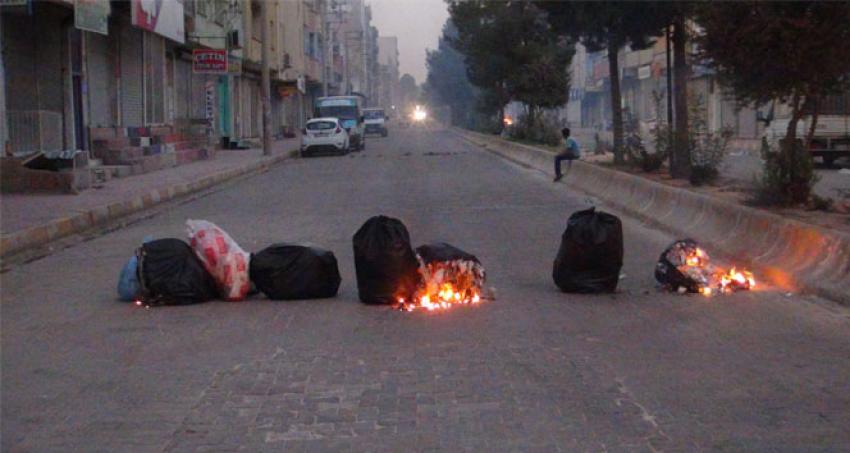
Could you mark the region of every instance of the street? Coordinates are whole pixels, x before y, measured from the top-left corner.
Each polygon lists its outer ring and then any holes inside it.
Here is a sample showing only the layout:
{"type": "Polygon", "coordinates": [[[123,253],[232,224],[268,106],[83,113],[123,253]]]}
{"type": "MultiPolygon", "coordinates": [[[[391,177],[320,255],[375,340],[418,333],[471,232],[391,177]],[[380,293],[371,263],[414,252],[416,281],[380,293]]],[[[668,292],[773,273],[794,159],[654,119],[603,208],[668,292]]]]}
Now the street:
{"type": "Polygon", "coordinates": [[[373,451],[696,451],[843,451],[850,440],[850,309],[827,301],[769,289],[710,298],[658,292],[652,274],[658,254],[674,239],[624,216],[625,262],[617,295],[561,294],[550,278],[552,265],[568,215],[594,201],[537,172],[513,165],[462,140],[446,129],[391,129],[389,138],[369,137],[365,151],[347,156],[292,160],[121,229],[2,273],[2,451],[319,451],[336,450],[373,451]],[[276,242],[309,243],[335,251],[343,281],[336,299],[274,303],[258,295],[245,302],[145,309],[116,301],[115,286],[122,265],[146,236],[185,238],[184,223],[187,218],[214,221],[250,252],[276,242]],[[444,312],[402,312],[358,302],[351,238],[362,222],[379,213],[403,219],[415,245],[441,239],[479,256],[497,299],[444,312]]]}

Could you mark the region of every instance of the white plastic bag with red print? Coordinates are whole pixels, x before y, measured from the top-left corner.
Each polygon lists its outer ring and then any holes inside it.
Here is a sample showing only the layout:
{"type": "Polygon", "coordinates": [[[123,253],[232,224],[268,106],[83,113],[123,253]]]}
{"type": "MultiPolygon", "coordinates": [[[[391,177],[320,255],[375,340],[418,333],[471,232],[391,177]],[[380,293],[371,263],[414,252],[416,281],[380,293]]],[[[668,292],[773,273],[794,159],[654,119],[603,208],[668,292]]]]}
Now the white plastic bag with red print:
{"type": "Polygon", "coordinates": [[[250,254],[246,252],[223,230],[211,222],[204,220],[187,220],[186,225],[190,244],[198,258],[202,261],[206,269],[214,278],[224,298],[229,301],[236,301],[243,300],[248,294],[250,287],[249,273],[248,269],[250,254]]]}

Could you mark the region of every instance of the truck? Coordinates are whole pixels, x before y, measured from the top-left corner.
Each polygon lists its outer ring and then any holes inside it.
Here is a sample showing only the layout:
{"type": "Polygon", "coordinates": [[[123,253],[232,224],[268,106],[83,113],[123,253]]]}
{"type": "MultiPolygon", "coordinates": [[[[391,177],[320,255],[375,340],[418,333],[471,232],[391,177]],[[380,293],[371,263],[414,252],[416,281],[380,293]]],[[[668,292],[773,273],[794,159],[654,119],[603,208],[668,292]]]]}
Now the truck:
{"type": "MultiPolygon", "coordinates": [[[[817,121],[809,148],[810,153],[814,157],[820,158],[825,165],[832,166],[837,158],[850,158],[850,93],[824,97],[819,103],[817,121]]],[[[776,147],[781,139],[785,137],[791,114],[790,108],[784,105],[772,105],[766,115],[759,111],[759,119],[765,123],[765,128],[762,136],[771,147],[776,147]]],[[[813,117],[811,112],[806,112],[805,116],[797,124],[797,138],[802,143],[808,135],[813,117]]]]}
{"type": "Polygon", "coordinates": [[[386,116],[383,108],[367,108],[363,110],[365,122],[365,133],[379,134],[383,137],[388,137],[388,131],[386,123],[386,116]]]}
{"type": "Polygon", "coordinates": [[[349,135],[349,142],[352,149],[362,150],[365,149],[365,131],[364,118],[362,114],[362,98],[359,96],[332,96],[317,98],[315,106],[315,117],[329,117],[338,118],[342,126],[349,135]]]}

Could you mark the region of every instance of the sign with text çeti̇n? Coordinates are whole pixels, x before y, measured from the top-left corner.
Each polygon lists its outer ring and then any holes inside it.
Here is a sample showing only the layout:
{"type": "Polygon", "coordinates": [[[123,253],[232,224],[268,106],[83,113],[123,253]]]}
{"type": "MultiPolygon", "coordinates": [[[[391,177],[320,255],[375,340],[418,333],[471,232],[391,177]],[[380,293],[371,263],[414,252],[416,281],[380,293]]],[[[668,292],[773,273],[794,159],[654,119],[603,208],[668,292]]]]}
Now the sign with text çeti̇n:
{"type": "Polygon", "coordinates": [[[195,49],[193,52],[193,73],[221,74],[227,73],[228,69],[228,59],[226,50],[222,49],[195,49]]]}
{"type": "Polygon", "coordinates": [[[184,14],[183,0],[131,0],[131,10],[132,24],[138,27],[152,32],[182,44],[185,43],[184,14]]]}
{"type": "Polygon", "coordinates": [[[74,16],[75,26],[78,29],[108,35],[108,18],[110,14],[110,0],[75,0],[74,16]]]}

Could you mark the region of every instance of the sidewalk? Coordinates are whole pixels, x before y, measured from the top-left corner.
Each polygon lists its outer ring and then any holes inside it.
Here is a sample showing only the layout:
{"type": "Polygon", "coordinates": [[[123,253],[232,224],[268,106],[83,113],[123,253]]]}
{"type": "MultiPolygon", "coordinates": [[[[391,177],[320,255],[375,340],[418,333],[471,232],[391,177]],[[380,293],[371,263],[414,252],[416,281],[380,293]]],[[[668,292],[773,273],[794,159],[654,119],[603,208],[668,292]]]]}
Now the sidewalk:
{"type": "MultiPolygon", "coordinates": [[[[65,194],[0,194],[0,230],[4,244],[1,255],[24,249],[23,244],[14,244],[26,231],[53,224],[64,219],[69,219],[67,230],[84,230],[87,222],[92,226],[100,222],[151,206],[176,196],[187,194],[240,175],[254,171],[283,159],[299,147],[300,138],[277,140],[273,145],[273,156],[263,157],[261,149],[237,150],[221,150],[217,152],[215,158],[135,176],[110,180],[101,187],[86,190],[77,195],[65,194]],[[86,216],[100,210],[105,212],[107,219],[99,218],[78,222],[75,217],[86,216]],[[116,205],[126,206],[126,209],[115,209],[116,205]]],[[[58,231],[46,239],[51,240],[79,231],[58,231]]]]}

